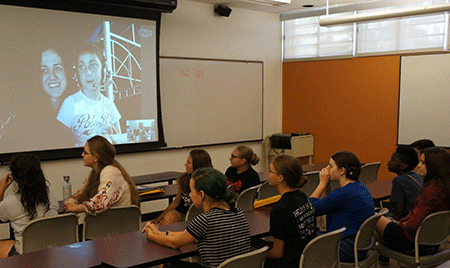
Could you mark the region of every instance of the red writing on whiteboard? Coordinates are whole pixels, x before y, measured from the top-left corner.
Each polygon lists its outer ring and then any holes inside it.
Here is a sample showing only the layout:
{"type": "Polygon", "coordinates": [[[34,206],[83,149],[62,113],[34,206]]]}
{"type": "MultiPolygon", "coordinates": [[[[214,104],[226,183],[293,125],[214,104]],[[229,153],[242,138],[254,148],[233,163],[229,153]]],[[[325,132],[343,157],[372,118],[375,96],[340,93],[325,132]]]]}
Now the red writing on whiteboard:
{"type": "Polygon", "coordinates": [[[204,71],[200,70],[181,70],[180,76],[183,77],[191,77],[202,78],[204,75],[204,71]]]}

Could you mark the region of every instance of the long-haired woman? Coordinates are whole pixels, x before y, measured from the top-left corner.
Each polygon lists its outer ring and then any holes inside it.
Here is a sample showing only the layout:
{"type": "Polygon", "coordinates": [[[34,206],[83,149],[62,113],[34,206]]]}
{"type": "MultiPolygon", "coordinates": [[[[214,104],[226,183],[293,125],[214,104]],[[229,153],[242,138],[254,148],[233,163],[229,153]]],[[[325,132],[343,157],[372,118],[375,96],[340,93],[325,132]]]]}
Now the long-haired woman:
{"type": "Polygon", "coordinates": [[[36,156],[29,154],[18,154],[11,157],[9,168],[11,173],[8,174],[0,180],[0,220],[5,221],[9,221],[15,235],[15,240],[6,240],[0,241],[0,258],[21,254],[20,249],[20,240],[24,227],[33,220],[44,217],[55,216],[58,214],[58,202],[50,193],[48,183],[42,171],[39,160],[36,156]],[[14,191],[5,198],[4,197],[5,191],[14,182],[14,191]]]}
{"type": "Polygon", "coordinates": [[[213,167],[212,162],[210,156],[206,150],[200,149],[195,149],[189,152],[185,165],[186,172],[181,175],[177,180],[179,188],[179,190],[173,202],[155,219],[152,222],[156,224],[165,225],[177,222],[183,221],[190,206],[191,206],[192,202],[189,196],[190,189],[189,186],[189,182],[191,178],[192,173],[196,170],[201,167],[213,167]]]}
{"type": "Polygon", "coordinates": [[[139,206],[139,198],[136,187],[128,174],[118,161],[114,159],[116,152],[114,146],[105,138],[101,136],[94,136],[87,141],[82,154],[83,160],[83,165],[92,169],[80,190],[65,202],[64,207],[64,212],[85,212],[90,215],[94,215],[106,211],[109,207],[116,206],[135,205],[139,206]]]}
{"type": "MultiPolygon", "coordinates": [[[[421,174],[424,178],[424,186],[419,191],[415,202],[413,208],[410,213],[396,223],[391,221],[385,217],[381,217],[376,226],[375,229],[379,235],[380,241],[395,250],[406,254],[411,253],[414,249],[414,241],[416,233],[423,220],[432,213],[446,210],[450,210],[450,153],[445,149],[438,147],[433,147],[422,150],[420,155],[418,168],[421,174]]],[[[434,246],[428,246],[420,245],[419,250],[421,255],[427,255],[437,253],[438,247],[434,246]]]]}

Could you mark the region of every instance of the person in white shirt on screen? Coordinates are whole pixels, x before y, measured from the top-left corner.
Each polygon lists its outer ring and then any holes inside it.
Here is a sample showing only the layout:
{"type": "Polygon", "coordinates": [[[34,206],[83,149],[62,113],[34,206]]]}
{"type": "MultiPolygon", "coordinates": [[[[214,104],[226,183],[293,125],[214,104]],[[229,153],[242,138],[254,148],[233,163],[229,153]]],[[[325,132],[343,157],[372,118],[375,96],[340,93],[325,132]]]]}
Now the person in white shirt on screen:
{"type": "Polygon", "coordinates": [[[81,89],[76,93],[70,96],[65,99],[58,114],[57,119],[70,129],[76,140],[76,146],[83,146],[88,139],[96,135],[101,135],[106,137],[110,134],[121,134],[120,121],[121,116],[113,101],[105,97],[100,91],[101,86],[105,83],[102,75],[103,69],[102,64],[103,56],[100,49],[93,43],[85,43],[78,54],[76,67],[77,79],[81,89]]]}

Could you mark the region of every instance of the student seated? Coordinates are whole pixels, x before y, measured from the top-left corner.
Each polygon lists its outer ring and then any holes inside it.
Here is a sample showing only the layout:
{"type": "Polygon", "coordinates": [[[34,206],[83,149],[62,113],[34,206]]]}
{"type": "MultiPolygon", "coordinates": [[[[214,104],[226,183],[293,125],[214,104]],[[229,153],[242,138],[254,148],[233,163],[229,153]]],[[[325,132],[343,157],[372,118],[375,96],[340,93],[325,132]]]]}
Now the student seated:
{"type": "MultiPolygon", "coordinates": [[[[447,150],[437,147],[422,150],[418,167],[424,177],[424,186],[419,192],[411,212],[408,214],[397,223],[395,223],[385,217],[381,217],[377,223],[375,229],[378,234],[378,240],[390,248],[405,254],[414,255],[414,242],[416,233],[422,222],[426,217],[432,213],[441,211],[450,210],[450,154],[447,150]]],[[[439,247],[422,245],[419,247],[420,255],[426,255],[435,254],[439,247]]]]}
{"type": "Polygon", "coordinates": [[[252,167],[252,165],[256,165],[260,159],[253,151],[250,147],[246,146],[238,146],[232,153],[230,159],[231,166],[226,170],[225,174],[227,178],[228,183],[236,196],[240,194],[243,191],[249,188],[260,184],[260,179],[258,174],[252,167]]]}
{"type": "MultiPolygon", "coordinates": [[[[229,258],[252,251],[251,250],[250,241],[250,229],[245,216],[242,210],[234,208],[232,191],[227,188],[226,178],[224,174],[219,171],[212,168],[198,168],[192,175],[190,182],[190,197],[193,203],[197,208],[201,208],[204,212],[198,215],[190,221],[186,229],[181,232],[165,232],[159,231],[157,226],[152,223],[147,223],[146,227],[142,230],[150,240],[167,247],[176,248],[193,243],[198,242],[198,249],[199,253],[207,267],[216,267],[229,258]]],[[[171,267],[205,267],[198,264],[191,264],[179,261],[180,262],[172,263],[171,267]]]]}
{"type": "Polygon", "coordinates": [[[389,171],[397,174],[397,177],[394,178],[392,182],[392,188],[390,198],[390,207],[393,211],[393,218],[398,221],[409,213],[412,209],[414,201],[416,200],[417,194],[423,184],[418,174],[412,171],[418,165],[418,159],[416,151],[411,147],[403,146],[399,146],[388,161],[387,163],[387,167],[389,171]]]}
{"type": "MultiPolygon", "coordinates": [[[[316,211],[316,216],[326,215],[326,232],[334,231],[342,227],[346,227],[341,240],[339,253],[340,261],[345,262],[354,262],[354,245],[356,235],[361,225],[370,217],[375,214],[373,198],[365,185],[358,180],[361,169],[361,165],[359,160],[352,152],[342,151],[334,154],[329,161],[329,165],[321,170],[319,175],[320,179],[319,184],[313,193],[311,194],[310,199],[316,211]],[[340,186],[331,192],[330,181],[338,181],[340,186]]],[[[358,251],[358,258],[363,259],[367,255],[367,251],[358,251]]]]}
{"type": "Polygon", "coordinates": [[[434,142],[428,139],[421,139],[415,141],[409,145],[410,147],[414,148],[418,155],[419,158],[420,156],[420,151],[425,150],[423,149],[430,148],[435,147],[435,146],[434,142]]]}
{"type": "Polygon", "coordinates": [[[94,136],[87,141],[82,154],[83,160],[83,165],[92,169],[82,187],[73,196],[64,202],[64,212],[85,212],[90,215],[95,215],[103,212],[113,206],[139,205],[139,197],[135,185],[128,174],[118,161],[114,159],[116,152],[114,147],[107,139],[102,136],[94,136]]]}
{"type": "Polygon", "coordinates": [[[192,173],[196,170],[201,167],[213,167],[211,159],[209,154],[205,150],[199,149],[194,149],[189,153],[185,166],[186,172],[179,177],[177,181],[179,189],[177,194],[174,200],[157,218],[151,222],[155,224],[166,225],[178,222],[185,220],[187,212],[192,204],[189,194],[190,190],[189,185],[192,173]]]}
{"type": "Polygon", "coordinates": [[[270,235],[274,237],[273,246],[267,253],[264,268],[279,267],[294,268],[299,266],[300,257],[305,247],[316,235],[316,222],[314,209],[306,194],[297,189],[306,183],[306,179],[303,175],[302,167],[299,160],[291,156],[286,155],[282,155],[276,157],[272,162],[268,171],[268,178],[269,184],[276,187],[282,198],[273,206],[270,215],[270,235]]]}
{"type": "Polygon", "coordinates": [[[36,156],[29,154],[17,154],[11,158],[9,166],[10,173],[3,177],[0,181],[0,220],[5,222],[9,221],[12,229],[14,230],[15,240],[6,240],[0,241],[0,258],[22,254],[20,246],[20,240],[24,229],[27,224],[36,219],[58,215],[58,202],[51,194],[48,186],[48,182],[43,174],[39,160],[36,156]],[[13,192],[4,198],[5,190],[14,182],[15,184],[13,192]]]}

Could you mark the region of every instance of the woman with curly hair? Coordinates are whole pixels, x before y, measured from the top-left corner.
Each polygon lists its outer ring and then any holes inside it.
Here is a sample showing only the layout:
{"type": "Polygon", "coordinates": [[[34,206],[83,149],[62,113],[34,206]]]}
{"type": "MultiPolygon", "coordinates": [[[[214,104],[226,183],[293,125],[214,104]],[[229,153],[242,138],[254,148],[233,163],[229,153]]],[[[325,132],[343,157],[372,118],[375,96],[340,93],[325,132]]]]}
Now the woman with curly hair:
{"type": "MultiPolygon", "coordinates": [[[[321,170],[319,175],[320,179],[319,184],[313,193],[311,194],[310,199],[316,211],[316,216],[326,215],[326,231],[329,232],[337,230],[345,226],[346,228],[341,240],[339,253],[341,262],[354,262],[354,244],[356,235],[361,225],[370,217],[375,214],[373,198],[365,185],[358,180],[361,169],[361,165],[359,160],[353,153],[346,151],[342,151],[334,154],[329,161],[329,165],[321,170]],[[331,192],[330,181],[338,181],[340,186],[331,192]]],[[[367,251],[358,251],[358,256],[360,260],[366,256],[367,251]]]]}
{"type": "Polygon", "coordinates": [[[87,141],[82,154],[83,160],[83,165],[92,168],[92,169],[82,188],[64,203],[64,212],[85,212],[90,215],[95,215],[103,212],[113,206],[119,206],[134,205],[139,206],[139,198],[136,187],[129,175],[118,161],[114,159],[116,152],[114,146],[105,138],[101,136],[94,136],[87,141]]]}
{"type": "Polygon", "coordinates": [[[58,215],[58,202],[50,193],[47,180],[45,178],[41,168],[39,159],[35,156],[30,154],[18,154],[11,157],[9,168],[11,173],[8,174],[0,180],[0,220],[5,221],[9,221],[15,235],[15,240],[6,240],[0,241],[0,258],[21,254],[20,249],[20,240],[24,227],[33,220],[45,217],[54,216],[58,215]],[[14,184],[14,191],[5,198],[3,197],[6,190],[12,184],[14,184]]]}

